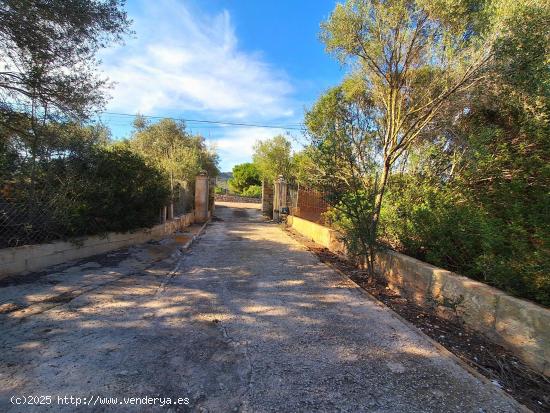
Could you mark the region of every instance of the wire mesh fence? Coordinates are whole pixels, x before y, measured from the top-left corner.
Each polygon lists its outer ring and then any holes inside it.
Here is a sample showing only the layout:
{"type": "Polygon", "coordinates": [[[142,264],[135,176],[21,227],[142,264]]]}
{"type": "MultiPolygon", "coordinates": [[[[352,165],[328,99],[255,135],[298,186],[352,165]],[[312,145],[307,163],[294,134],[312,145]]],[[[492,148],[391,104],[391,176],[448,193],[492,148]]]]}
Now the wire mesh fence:
{"type": "MultiPolygon", "coordinates": [[[[74,229],[67,225],[70,221],[66,215],[68,208],[66,207],[70,200],[58,194],[48,198],[36,196],[31,199],[10,199],[0,196],[0,248],[4,248],[41,243],[62,239],[74,235],[74,229]]],[[[97,232],[97,223],[91,220],[86,224],[90,233],[97,232]]]]}
{"type": "Polygon", "coordinates": [[[287,184],[287,204],[290,214],[310,221],[322,224],[324,221],[324,213],[328,211],[329,207],[325,194],[319,191],[296,184],[287,184]]]}
{"type": "Polygon", "coordinates": [[[21,124],[9,125],[2,112],[0,130],[0,249],[113,232],[124,232],[150,227],[173,217],[190,212],[194,203],[194,181],[191,174],[181,175],[174,189],[166,171],[125,145],[105,145],[106,138],[103,133],[90,127],[57,121],[32,122],[24,116],[15,118],[21,124]]]}
{"type": "MultiPolygon", "coordinates": [[[[35,193],[33,197],[13,198],[0,195],[0,249],[49,242],[87,235],[103,233],[108,225],[100,219],[90,216],[83,221],[77,221],[69,215],[79,208],[71,206],[74,200],[65,194],[57,194],[43,191],[35,193]]],[[[188,213],[193,209],[194,201],[193,191],[185,188],[179,188],[173,195],[173,209],[175,217],[188,213]]],[[[158,216],[158,224],[163,220],[162,212],[152,211],[153,215],[158,216]]],[[[119,205],[121,209],[132,207],[128,205],[119,205]]]]}

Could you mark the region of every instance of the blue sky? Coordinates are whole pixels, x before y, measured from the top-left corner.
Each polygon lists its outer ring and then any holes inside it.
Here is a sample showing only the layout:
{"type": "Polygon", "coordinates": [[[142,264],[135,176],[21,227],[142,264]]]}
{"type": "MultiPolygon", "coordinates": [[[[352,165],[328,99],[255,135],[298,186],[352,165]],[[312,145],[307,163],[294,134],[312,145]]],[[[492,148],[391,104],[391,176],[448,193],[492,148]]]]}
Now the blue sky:
{"type": "MultiPolygon", "coordinates": [[[[129,0],[126,8],[134,23],[135,36],[127,40],[125,45],[106,50],[102,55],[103,71],[115,83],[106,111],[112,113],[141,114],[190,119],[199,119],[295,127],[303,121],[304,108],[309,107],[323,91],[339,82],[343,75],[340,65],[326,53],[318,38],[320,22],[328,17],[335,5],[334,1],[315,0],[301,1],[205,0],[201,1],[167,0],[129,0]]],[[[287,132],[296,143],[302,141],[301,132],[254,127],[219,126],[188,122],[189,129],[204,136],[216,146],[221,158],[221,169],[226,172],[235,164],[251,160],[253,142],[287,132]]],[[[103,113],[102,120],[110,126],[115,138],[127,137],[131,130],[132,117],[103,113]]]]}

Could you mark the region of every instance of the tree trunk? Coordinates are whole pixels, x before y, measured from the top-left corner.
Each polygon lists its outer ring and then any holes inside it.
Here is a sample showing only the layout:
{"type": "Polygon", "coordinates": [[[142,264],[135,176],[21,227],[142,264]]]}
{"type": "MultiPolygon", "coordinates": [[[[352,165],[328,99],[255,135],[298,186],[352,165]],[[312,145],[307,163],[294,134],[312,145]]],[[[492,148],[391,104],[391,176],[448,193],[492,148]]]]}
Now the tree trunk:
{"type": "Polygon", "coordinates": [[[367,258],[368,270],[371,275],[374,275],[374,265],[375,261],[377,233],[382,202],[385,189],[389,175],[391,165],[387,162],[384,162],[384,166],[381,180],[376,194],[369,234],[370,238],[369,243],[369,253],[367,258]]]}

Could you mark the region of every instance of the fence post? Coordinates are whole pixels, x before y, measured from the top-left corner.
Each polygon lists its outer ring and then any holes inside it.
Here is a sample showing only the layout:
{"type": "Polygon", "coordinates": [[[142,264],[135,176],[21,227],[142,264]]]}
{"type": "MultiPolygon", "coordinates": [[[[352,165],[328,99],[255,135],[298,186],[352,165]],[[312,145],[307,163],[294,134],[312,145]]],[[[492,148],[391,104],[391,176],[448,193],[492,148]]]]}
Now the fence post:
{"type": "Polygon", "coordinates": [[[213,216],[215,212],[215,190],[216,186],[217,178],[211,178],[209,182],[209,209],[210,213],[209,217],[213,216]]]}
{"type": "Polygon", "coordinates": [[[280,214],[281,208],[285,207],[287,203],[286,201],[287,195],[287,185],[285,180],[281,174],[274,184],[273,209],[273,221],[280,221],[280,214]]]}
{"type": "Polygon", "coordinates": [[[205,222],[208,220],[209,202],[209,180],[208,175],[206,171],[202,171],[196,176],[195,187],[195,222],[205,222]]]}

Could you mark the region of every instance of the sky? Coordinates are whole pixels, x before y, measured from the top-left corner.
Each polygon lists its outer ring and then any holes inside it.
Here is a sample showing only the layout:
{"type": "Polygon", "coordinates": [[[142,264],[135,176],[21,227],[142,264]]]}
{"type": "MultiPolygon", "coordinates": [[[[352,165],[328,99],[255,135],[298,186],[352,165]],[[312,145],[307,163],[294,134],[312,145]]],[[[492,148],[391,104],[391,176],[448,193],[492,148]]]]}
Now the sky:
{"type": "Polygon", "coordinates": [[[320,23],[328,17],[336,1],[320,0],[295,1],[289,0],[269,1],[247,0],[127,0],[126,9],[133,22],[134,35],[127,39],[124,45],[109,48],[102,52],[102,70],[115,85],[110,91],[111,99],[101,117],[102,121],[111,127],[114,139],[129,137],[134,114],[193,120],[187,122],[187,129],[203,136],[216,147],[221,159],[220,166],[221,171],[229,171],[235,164],[250,161],[255,141],[281,134],[287,135],[297,149],[304,140],[301,129],[304,111],[326,90],[340,81],[344,71],[333,57],[325,53],[323,44],[318,40],[320,23]],[[276,126],[271,128],[203,123],[195,120],[203,120],[276,126]]]}

